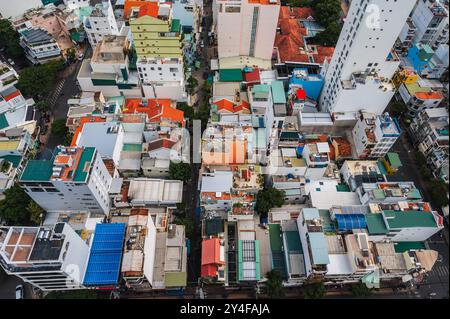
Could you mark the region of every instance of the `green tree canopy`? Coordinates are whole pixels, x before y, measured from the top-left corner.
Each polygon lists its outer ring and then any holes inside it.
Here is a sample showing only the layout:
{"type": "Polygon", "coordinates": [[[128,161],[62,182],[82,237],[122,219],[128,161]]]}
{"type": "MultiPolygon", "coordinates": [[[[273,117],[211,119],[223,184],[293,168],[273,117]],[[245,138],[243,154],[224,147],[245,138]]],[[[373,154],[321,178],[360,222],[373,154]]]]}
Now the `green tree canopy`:
{"type": "Polygon", "coordinates": [[[14,29],[9,20],[5,19],[0,19],[0,47],[4,47],[6,53],[12,56],[17,57],[23,55],[23,50],[19,43],[20,37],[17,31],[14,29]]]}
{"type": "Polygon", "coordinates": [[[266,276],[267,280],[265,283],[265,287],[268,298],[275,299],[284,297],[284,288],[282,282],[282,276],[280,272],[276,269],[273,269],[267,273],[266,276]]]}
{"type": "Polygon", "coordinates": [[[60,136],[65,136],[68,130],[66,126],[66,119],[62,118],[63,119],[58,119],[54,120],[52,124],[51,129],[52,134],[60,136]]]}
{"type": "Polygon", "coordinates": [[[38,101],[35,105],[35,108],[42,112],[45,112],[50,110],[50,106],[48,102],[44,100],[40,100],[42,101],[38,101]]]}
{"type": "Polygon", "coordinates": [[[363,298],[369,297],[372,293],[372,289],[368,288],[364,283],[358,283],[351,286],[350,289],[353,295],[353,296],[363,298]]]}
{"type": "Polygon", "coordinates": [[[326,289],[323,283],[319,282],[320,283],[314,283],[308,284],[304,286],[304,291],[305,299],[320,299],[324,297],[326,292],[326,289]]]}
{"type": "Polygon", "coordinates": [[[26,96],[34,98],[38,100],[51,92],[56,81],[56,75],[63,67],[61,60],[54,60],[42,65],[35,66],[26,68],[21,71],[17,86],[18,89],[26,96]]]}
{"type": "Polygon", "coordinates": [[[6,221],[10,225],[30,225],[30,213],[27,208],[29,203],[31,199],[20,186],[14,184],[14,186],[4,191],[5,198],[0,201],[0,218],[6,221]]]}
{"type": "Polygon", "coordinates": [[[406,105],[402,102],[398,101],[395,101],[390,104],[388,109],[389,109],[393,116],[398,117],[401,115],[405,114],[408,110],[406,105]]]}
{"type": "Polygon", "coordinates": [[[30,214],[30,221],[35,224],[40,225],[44,216],[45,211],[35,202],[32,200],[30,200],[27,206],[27,209],[30,214]]]}
{"type": "Polygon", "coordinates": [[[285,195],[284,191],[279,190],[271,187],[271,188],[260,190],[257,195],[255,209],[257,213],[263,216],[267,215],[271,208],[276,207],[281,207],[285,201],[284,197],[285,195]]]}
{"type": "Polygon", "coordinates": [[[191,165],[188,163],[182,163],[184,162],[176,163],[171,161],[169,167],[169,175],[171,179],[175,179],[184,181],[185,182],[191,179],[192,172],[191,165]]]}
{"type": "Polygon", "coordinates": [[[193,119],[195,114],[194,108],[186,104],[187,103],[179,102],[181,103],[177,103],[177,107],[176,108],[184,112],[184,117],[188,119],[193,119]]]}
{"type": "Polygon", "coordinates": [[[190,76],[187,81],[187,85],[186,88],[189,95],[190,93],[190,95],[194,93],[195,89],[198,85],[198,80],[195,78],[191,76],[190,76]]]}
{"type": "Polygon", "coordinates": [[[427,183],[427,185],[432,199],[432,203],[436,206],[440,208],[444,207],[449,205],[448,192],[449,194],[449,186],[444,181],[440,180],[432,180],[427,183]]]}

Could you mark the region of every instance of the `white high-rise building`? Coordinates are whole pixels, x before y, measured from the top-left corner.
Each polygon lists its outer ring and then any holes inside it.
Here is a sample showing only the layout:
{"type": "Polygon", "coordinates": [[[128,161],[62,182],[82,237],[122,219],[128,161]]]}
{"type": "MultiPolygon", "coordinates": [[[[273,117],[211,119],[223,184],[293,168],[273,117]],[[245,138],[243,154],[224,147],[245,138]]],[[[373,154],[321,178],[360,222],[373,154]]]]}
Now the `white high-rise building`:
{"type": "Polygon", "coordinates": [[[102,3],[97,4],[92,12],[84,21],[85,30],[87,34],[89,42],[92,48],[95,48],[97,44],[102,41],[105,35],[119,35],[120,33],[118,27],[117,22],[115,18],[114,13],[110,0],[103,0],[102,3]]]}
{"type": "Polygon", "coordinates": [[[89,246],[67,223],[58,223],[53,226],[29,227],[16,226],[0,228],[0,266],[4,269],[7,274],[16,276],[38,288],[44,291],[59,290],[66,290],[83,288],[82,284],[89,256],[89,246]]]}
{"type": "Polygon", "coordinates": [[[273,51],[274,42],[280,9],[280,0],[213,0],[213,15],[216,28],[218,43],[218,53],[219,59],[229,57],[246,56],[253,57],[265,60],[271,60],[273,51]]]}
{"type": "Polygon", "coordinates": [[[365,111],[379,115],[382,113],[394,94],[395,88],[390,80],[398,67],[400,62],[392,48],[414,5],[415,0],[404,0],[400,1],[388,0],[353,0],[330,64],[326,71],[325,82],[320,99],[320,103],[322,111],[328,111],[334,115],[335,120],[342,116],[348,120],[348,115],[352,117],[359,111],[365,111]]]}
{"type": "Polygon", "coordinates": [[[98,152],[95,148],[91,147],[80,148],[59,146],[58,152],[52,160],[30,160],[20,176],[19,181],[20,185],[33,200],[47,212],[89,212],[93,214],[108,214],[110,207],[109,191],[112,183],[112,178],[98,152]]]}
{"type": "Polygon", "coordinates": [[[411,16],[413,22],[416,28],[414,40],[415,43],[419,42],[430,45],[434,50],[441,44],[446,44],[449,39],[449,14],[448,10],[441,1],[435,0],[419,0],[411,16]]]}

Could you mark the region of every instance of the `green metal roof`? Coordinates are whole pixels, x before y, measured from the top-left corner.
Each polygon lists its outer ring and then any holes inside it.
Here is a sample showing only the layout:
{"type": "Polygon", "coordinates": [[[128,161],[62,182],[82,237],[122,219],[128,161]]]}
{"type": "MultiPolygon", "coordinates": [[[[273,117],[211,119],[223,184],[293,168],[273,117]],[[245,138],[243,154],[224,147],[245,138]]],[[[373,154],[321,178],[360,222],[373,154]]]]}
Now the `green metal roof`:
{"type": "Polygon", "coordinates": [[[419,190],[417,189],[412,189],[408,194],[408,196],[407,194],[408,199],[422,199],[422,196],[419,190]]]}
{"type": "Polygon", "coordinates": [[[186,272],[166,272],[164,282],[165,280],[165,287],[185,287],[187,284],[187,276],[186,272]]]}
{"type": "Polygon", "coordinates": [[[422,44],[422,50],[426,53],[430,54],[434,54],[434,50],[427,44],[422,44]]]}
{"type": "Polygon", "coordinates": [[[73,177],[73,181],[78,182],[85,182],[89,171],[90,165],[86,165],[91,163],[95,152],[95,148],[93,147],[85,147],[79,161],[73,177]]]}
{"type": "Polygon", "coordinates": [[[136,144],[124,143],[123,146],[122,150],[124,151],[133,152],[141,152],[142,150],[142,144],[136,144]]]}
{"type": "Polygon", "coordinates": [[[395,252],[398,253],[402,253],[406,251],[413,250],[411,249],[417,250],[422,249],[426,249],[424,242],[396,242],[398,243],[394,243],[395,252]]]}
{"type": "Polygon", "coordinates": [[[385,199],[386,197],[383,190],[381,189],[374,189],[373,191],[373,195],[375,198],[376,199],[385,199]]]}
{"type": "Polygon", "coordinates": [[[4,113],[0,114],[0,129],[1,129],[5,128],[9,126],[9,124],[4,113]]]}
{"type": "Polygon", "coordinates": [[[205,220],[205,234],[208,236],[212,235],[216,235],[224,231],[224,226],[223,219],[219,218],[215,218],[213,219],[209,219],[205,220]]]}
{"type": "Polygon", "coordinates": [[[44,160],[29,160],[20,178],[20,181],[49,181],[52,175],[52,171],[53,165],[52,161],[44,160]]]}
{"type": "Polygon", "coordinates": [[[180,32],[181,28],[181,24],[179,19],[173,19],[171,24],[170,31],[171,32],[180,32]]]}
{"type": "Polygon", "coordinates": [[[365,215],[366,220],[369,233],[370,234],[387,234],[388,230],[385,224],[382,214],[378,213],[371,213],[365,215]]]}
{"type": "Polygon", "coordinates": [[[386,155],[388,161],[393,168],[400,168],[402,165],[398,154],[393,152],[388,152],[386,155]]]}
{"type": "Polygon", "coordinates": [[[377,161],[377,165],[381,173],[381,174],[386,175],[387,173],[387,171],[383,163],[379,160],[377,161]]]}
{"type": "Polygon", "coordinates": [[[417,83],[412,83],[404,84],[410,94],[410,95],[414,95],[419,92],[423,92],[427,93],[432,91],[433,90],[429,87],[421,86],[416,82],[417,83]]]}
{"type": "Polygon", "coordinates": [[[408,212],[387,210],[384,212],[388,225],[389,229],[413,228],[414,227],[437,227],[436,220],[435,222],[434,216],[431,212],[419,211],[406,211],[408,212]]]}
{"type": "Polygon", "coordinates": [[[253,86],[252,90],[252,94],[253,94],[255,98],[259,98],[264,99],[268,98],[270,90],[270,89],[269,85],[264,84],[261,84],[253,86]]]}
{"type": "Polygon", "coordinates": [[[346,184],[340,184],[336,185],[336,188],[338,192],[349,192],[351,191],[348,185],[346,184]]]}
{"type": "Polygon", "coordinates": [[[0,158],[6,161],[10,161],[15,169],[20,163],[22,159],[22,156],[20,155],[4,155],[6,156],[1,156],[0,158]]]}
{"type": "Polygon", "coordinates": [[[269,232],[270,246],[271,250],[277,252],[281,252],[282,250],[281,228],[279,224],[269,224],[269,232]]]}
{"type": "Polygon", "coordinates": [[[271,86],[273,98],[273,102],[279,104],[285,104],[286,102],[286,96],[283,83],[282,81],[272,81],[271,86]]]}
{"type": "Polygon", "coordinates": [[[290,252],[294,251],[298,253],[303,253],[302,247],[298,231],[286,231],[285,233],[287,244],[287,251],[290,252]]]}
{"type": "Polygon", "coordinates": [[[243,78],[241,69],[220,69],[219,72],[219,78],[220,82],[242,82],[243,78]]]}

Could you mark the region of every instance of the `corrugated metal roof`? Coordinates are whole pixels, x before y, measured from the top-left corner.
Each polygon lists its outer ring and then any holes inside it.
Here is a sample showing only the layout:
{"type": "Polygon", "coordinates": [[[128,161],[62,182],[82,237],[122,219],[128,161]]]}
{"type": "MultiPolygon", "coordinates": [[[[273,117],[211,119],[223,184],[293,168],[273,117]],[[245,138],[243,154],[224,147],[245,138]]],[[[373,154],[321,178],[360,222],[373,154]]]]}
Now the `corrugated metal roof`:
{"type": "Polygon", "coordinates": [[[312,257],[312,264],[317,265],[325,265],[330,263],[328,252],[328,244],[324,234],[320,232],[310,232],[308,233],[312,257]]]}
{"type": "Polygon", "coordinates": [[[97,224],[95,230],[88,263],[86,270],[83,284],[87,286],[93,286],[112,285],[117,284],[118,280],[122,255],[123,241],[124,241],[126,224],[124,223],[116,223],[112,224],[97,224]]]}

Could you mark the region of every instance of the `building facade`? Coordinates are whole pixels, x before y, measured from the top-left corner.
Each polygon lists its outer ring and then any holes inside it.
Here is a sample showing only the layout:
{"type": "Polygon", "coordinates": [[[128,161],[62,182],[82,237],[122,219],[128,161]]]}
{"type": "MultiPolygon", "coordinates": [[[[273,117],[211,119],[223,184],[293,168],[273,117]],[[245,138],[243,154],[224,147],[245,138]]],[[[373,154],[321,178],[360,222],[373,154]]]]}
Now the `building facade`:
{"type": "Polygon", "coordinates": [[[352,3],[333,55],[332,61],[326,71],[324,87],[320,99],[321,110],[333,113],[353,114],[362,110],[380,115],[388,104],[395,92],[391,79],[399,65],[400,61],[392,49],[396,39],[406,21],[415,1],[411,0],[398,2],[377,0],[366,1],[356,0],[352,3]],[[379,10],[379,19],[373,19],[372,10],[379,10]],[[369,98],[361,100],[362,95],[369,98]]]}

